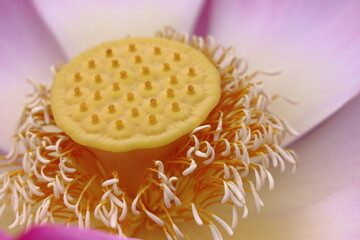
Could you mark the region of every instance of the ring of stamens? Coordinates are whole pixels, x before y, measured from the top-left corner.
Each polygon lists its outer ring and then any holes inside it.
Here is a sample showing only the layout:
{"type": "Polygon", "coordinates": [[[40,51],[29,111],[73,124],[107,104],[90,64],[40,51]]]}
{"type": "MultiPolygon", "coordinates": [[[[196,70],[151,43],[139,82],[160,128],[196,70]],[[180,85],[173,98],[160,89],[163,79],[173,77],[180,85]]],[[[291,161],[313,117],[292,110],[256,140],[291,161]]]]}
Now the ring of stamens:
{"type": "MultiPolygon", "coordinates": [[[[222,239],[219,226],[232,235],[240,217],[246,217],[251,209],[247,208],[248,200],[254,199],[254,208],[258,212],[263,205],[258,193],[267,181],[270,189],[274,189],[274,180],[269,170],[269,165],[278,166],[282,172],[287,164],[292,164],[295,171],[297,164],[295,152],[279,147],[286,133],[295,134],[287,122],[270,112],[268,106],[271,100],[264,92],[260,82],[254,83],[252,80],[259,72],[248,75],[239,67],[242,60],[233,56],[227,48],[214,44],[208,39],[192,38],[188,44],[202,51],[217,67],[221,75],[221,100],[205,121],[191,131],[181,149],[157,161],[151,161],[136,196],[128,196],[128,189],[122,187],[120,183],[132,181],[115,170],[108,174],[104,173],[103,165],[87,148],[78,144],[58,127],[50,108],[49,89],[39,84],[34,84],[35,92],[26,103],[18,131],[13,137],[14,143],[8,155],[0,158],[8,161],[0,167],[19,166],[20,168],[0,175],[0,218],[5,220],[1,213],[6,213],[6,219],[10,218],[9,228],[30,226],[36,224],[57,222],[79,225],[80,227],[101,229],[118,235],[148,239],[141,236],[141,232],[150,237],[157,229],[162,230],[168,239],[193,239],[193,233],[187,223],[193,222],[210,230],[202,233],[205,239],[211,239],[206,233],[212,234],[214,240],[222,239]],[[233,219],[225,218],[213,210],[225,212],[224,205],[228,205],[233,219]]],[[[70,80],[79,84],[68,91],[67,99],[71,102],[81,100],[74,105],[76,119],[81,119],[86,115],[87,127],[94,132],[104,122],[104,118],[110,118],[122,111],[124,107],[115,103],[105,102],[101,114],[93,111],[94,107],[106,100],[107,96],[100,91],[101,100],[95,100],[93,92],[83,85],[86,75],[78,69],[70,80]],[[91,101],[87,101],[84,96],[88,96],[91,101]]],[[[127,69],[118,73],[119,80],[108,84],[112,96],[121,96],[122,103],[129,104],[126,115],[135,120],[141,113],[140,108],[131,104],[136,103],[138,95],[129,95],[132,100],[127,100],[128,88],[121,79],[125,81],[133,78],[133,72],[127,69]]],[[[178,78],[172,83],[168,76],[163,94],[155,103],[160,104],[162,98],[169,97],[170,101],[167,110],[175,114],[182,114],[183,104],[179,100],[180,93],[175,90],[177,85],[183,86],[183,92],[202,91],[192,83],[184,83],[183,79],[178,78]]],[[[173,39],[185,43],[187,36],[168,29],[164,32],[159,32],[157,36],[173,39]]],[[[121,132],[127,128],[127,122],[114,117],[113,129],[121,132]]],[[[187,57],[177,52],[169,55],[169,59],[180,62],[187,57]]],[[[126,50],[135,55],[140,46],[130,43],[126,50]]],[[[83,63],[85,67],[90,66],[94,70],[101,65],[90,60],[83,63]]],[[[145,116],[146,123],[158,120],[158,115],[145,116]]],[[[108,48],[104,54],[109,58],[115,56],[116,52],[108,48]]],[[[151,100],[154,96],[149,96],[143,106],[151,108],[151,100]]],[[[149,49],[156,56],[162,56],[163,50],[149,49]]],[[[194,70],[187,69],[184,74],[190,78],[194,70]]],[[[91,78],[91,85],[102,84],[91,78]]],[[[139,169],[130,167],[126,165],[126,170],[139,169]]],[[[138,88],[144,90],[144,83],[138,88]]]]}

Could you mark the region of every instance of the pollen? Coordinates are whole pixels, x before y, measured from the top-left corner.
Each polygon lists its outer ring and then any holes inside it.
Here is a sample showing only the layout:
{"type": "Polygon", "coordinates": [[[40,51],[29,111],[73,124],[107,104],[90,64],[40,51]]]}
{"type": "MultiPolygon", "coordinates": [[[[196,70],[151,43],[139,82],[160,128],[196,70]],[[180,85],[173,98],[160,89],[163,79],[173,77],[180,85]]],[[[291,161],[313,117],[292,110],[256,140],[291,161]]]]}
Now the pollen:
{"type": "Polygon", "coordinates": [[[186,44],[176,41],[160,38],[128,38],[113,42],[103,43],[84,52],[70,61],[56,76],[51,91],[51,105],[54,117],[59,127],[75,141],[86,146],[112,152],[123,152],[141,148],[152,148],[166,145],[188,133],[205,120],[212,109],[218,104],[221,92],[220,83],[220,75],[215,65],[200,51],[186,44]],[[111,133],[119,128],[120,119],[122,128],[132,129],[132,136],[111,133]],[[73,95],[70,102],[65,96],[69,95],[70,90],[73,95]],[[121,111],[116,111],[115,106],[121,106],[121,111]],[[117,119],[113,129],[115,114],[117,119]],[[74,104],[79,104],[80,107],[74,108],[74,104]],[[89,122],[86,116],[92,116],[89,122]],[[74,80],[68,82],[69,77],[74,80]],[[98,125],[94,131],[94,125],[98,125]],[[85,64],[87,68],[81,67],[85,64]],[[84,119],[79,118],[84,115],[84,119]]]}

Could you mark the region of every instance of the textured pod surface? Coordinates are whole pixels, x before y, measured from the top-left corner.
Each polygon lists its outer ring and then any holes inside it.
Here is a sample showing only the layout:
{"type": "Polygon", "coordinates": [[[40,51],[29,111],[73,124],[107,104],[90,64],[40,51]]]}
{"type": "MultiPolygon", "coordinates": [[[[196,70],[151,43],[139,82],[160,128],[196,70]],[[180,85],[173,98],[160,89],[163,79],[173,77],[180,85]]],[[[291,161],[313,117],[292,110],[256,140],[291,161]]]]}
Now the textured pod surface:
{"type": "Polygon", "coordinates": [[[165,145],[188,133],[204,121],[219,100],[221,91],[220,86],[220,78],[218,70],[208,58],[196,49],[182,43],[166,39],[154,38],[127,38],[119,41],[100,44],[86,51],[72,60],[59,72],[54,81],[51,92],[51,106],[57,125],[78,143],[88,146],[114,152],[128,151],[139,148],[151,148],[165,145]]]}

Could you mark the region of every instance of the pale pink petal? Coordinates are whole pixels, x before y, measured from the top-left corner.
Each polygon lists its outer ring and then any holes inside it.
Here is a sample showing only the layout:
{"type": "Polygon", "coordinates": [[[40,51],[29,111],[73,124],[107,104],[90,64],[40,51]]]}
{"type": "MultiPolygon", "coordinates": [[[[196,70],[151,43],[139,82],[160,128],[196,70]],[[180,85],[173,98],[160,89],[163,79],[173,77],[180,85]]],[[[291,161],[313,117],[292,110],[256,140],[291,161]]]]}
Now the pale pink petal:
{"type": "Polygon", "coordinates": [[[97,230],[88,230],[90,229],[82,230],[75,227],[53,226],[43,226],[39,227],[35,227],[31,229],[27,232],[18,238],[16,240],[38,240],[42,239],[51,240],[126,240],[136,240],[132,238],[127,238],[119,237],[114,235],[110,235],[109,233],[97,230]]]}
{"type": "MultiPolygon", "coordinates": [[[[229,236],[220,225],[217,225],[222,234],[224,240],[243,240],[305,240],[350,240],[357,239],[360,234],[360,183],[351,185],[339,190],[316,202],[296,208],[270,212],[263,212],[258,215],[252,213],[245,219],[241,218],[242,210],[238,211],[238,221],[233,236],[229,236]]],[[[178,225],[187,234],[194,239],[212,239],[209,228],[196,226],[192,221],[178,225]]],[[[216,214],[229,224],[232,223],[232,206],[225,206],[214,210],[216,214]]],[[[160,235],[156,235],[156,239],[160,239],[160,235]]]]}
{"type": "Polygon", "coordinates": [[[298,171],[294,174],[287,173],[283,174],[275,173],[275,188],[272,192],[262,191],[263,199],[265,203],[264,212],[273,212],[305,205],[319,200],[349,185],[355,184],[360,184],[360,153],[359,149],[360,137],[360,126],[359,122],[360,116],[360,94],[355,99],[350,102],[333,116],[295,143],[289,146],[298,153],[300,160],[298,171]]]}
{"type": "Polygon", "coordinates": [[[194,26],[203,1],[201,0],[183,0],[179,1],[157,0],[153,1],[141,0],[125,0],[121,1],[111,0],[63,0],[59,1],[53,0],[49,1],[33,0],[39,12],[52,30],[66,51],[67,55],[71,57],[88,48],[103,41],[115,40],[126,36],[131,33],[143,36],[152,36],[154,32],[163,29],[166,25],[170,25],[174,27],[179,31],[190,32],[194,26]]]}
{"type": "Polygon", "coordinates": [[[8,150],[10,145],[11,137],[15,130],[15,126],[19,117],[25,94],[32,91],[31,86],[26,80],[27,77],[31,77],[40,82],[45,83],[50,83],[51,78],[50,69],[50,64],[55,64],[64,59],[61,50],[41,20],[38,16],[31,3],[24,1],[20,4],[13,1],[1,1],[0,6],[0,31],[1,35],[0,40],[0,87],[1,91],[0,98],[0,151],[8,150]]]}
{"type": "Polygon", "coordinates": [[[288,240],[344,240],[357,239],[360,235],[360,183],[353,184],[332,194],[325,198],[317,202],[307,206],[286,211],[271,213],[263,213],[259,215],[252,216],[244,220],[240,220],[234,234],[235,238],[229,238],[225,237],[224,239],[265,239],[288,240]]]}
{"type": "Polygon", "coordinates": [[[3,240],[11,240],[11,239],[4,231],[0,230],[0,239],[3,240]]]}
{"type": "Polygon", "coordinates": [[[299,100],[300,104],[291,108],[288,103],[282,100],[277,101],[273,107],[275,111],[286,118],[302,134],[310,129],[333,113],[360,91],[360,23],[360,1],[353,0],[337,1],[318,0],[308,1],[278,0],[268,1],[257,0],[247,1],[243,0],[237,1],[228,0],[224,1],[213,1],[211,22],[209,32],[221,43],[233,45],[237,48],[239,55],[249,60],[250,70],[282,70],[282,75],[274,77],[261,76],[256,79],[266,80],[267,89],[273,94],[279,93],[293,99],[299,100]]]}

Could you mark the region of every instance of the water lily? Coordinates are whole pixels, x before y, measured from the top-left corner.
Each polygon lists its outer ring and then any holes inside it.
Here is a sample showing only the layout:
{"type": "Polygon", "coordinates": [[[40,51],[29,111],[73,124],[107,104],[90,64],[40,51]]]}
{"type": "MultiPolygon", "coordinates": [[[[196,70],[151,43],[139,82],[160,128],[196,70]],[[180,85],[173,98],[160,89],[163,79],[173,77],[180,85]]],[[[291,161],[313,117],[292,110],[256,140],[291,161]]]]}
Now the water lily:
{"type": "MultiPolygon", "coordinates": [[[[294,142],[287,148],[296,150],[301,160],[297,174],[278,174],[277,170],[271,169],[271,173],[276,183],[275,191],[261,190],[261,197],[264,205],[259,216],[250,212],[248,218],[238,220],[237,227],[229,228],[234,215],[231,209],[213,209],[215,226],[223,226],[232,237],[223,232],[223,238],[265,239],[351,239],[357,236],[359,227],[359,188],[357,163],[359,156],[357,146],[360,129],[357,124],[360,82],[358,75],[360,51],[359,47],[360,39],[358,23],[360,7],[356,1],[333,2],[313,1],[307,4],[290,2],[222,1],[204,2],[184,1],[175,4],[167,1],[157,1],[149,3],[145,1],[104,1],[62,1],[61,5],[53,1],[34,1],[21,4],[7,3],[0,7],[2,37],[0,41],[1,57],[1,81],[3,92],[1,96],[1,148],[4,152],[11,147],[8,136],[14,133],[16,121],[20,116],[22,96],[29,92],[29,86],[24,81],[25,77],[30,76],[44,84],[49,84],[50,75],[47,70],[51,64],[65,62],[87,49],[101,42],[124,38],[129,32],[141,36],[149,36],[165,25],[171,25],[181,32],[192,32],[195,28],[198,33],[213,35],[220,44],[236,46],[238,54],[250,63],[248,71],[265,70],[272,73],[274,69],[282,69],[282,74],[269,78],[265,75],[256,77],[266,80],[265,88],[272,94],[280,94],[300,102],[295,107],[280,98],[271,104],[273,111],[290,122],[299,132],[299,137],[287,140],[294,142]]],[[[199,227],[201,218],[173,226],[175,237],[181,235],[175,230],[178,228],[190,235],[192,239],[205,238],[213,233],[214,238],[219,237],[217,230],[199,227]]],[[[143,231],[141,237],[148,239],[165,238],[162,231],[143,231]]],[[[6,210],[0,222],[2,226],[12,225],[14,218],[3,218],[9,214],[6,210]]],[[[144,210],[149,219],[159,223],[157,216],[144,210]]],[[[115,177],[104,182],[105,187],[114,186],[115,177]]],[[[157,162],[157,173],[162,176],[162,163],[157,162]]],[[[46,210],[42,204],[38,215],[45,216],[46,210]]],[[[174,205],[177,199],[172,194],[170,205],[174,205]]],[[[46,198],[43,204],[49,206],[50,201],[46,198]]],[[[37,84],[39,93],[45,89],[37,84]]],[[[196,206],[191,214],[196,217],[196,206]]],[[[271,179],[270,172],[266,180],[271,179]]]]}

